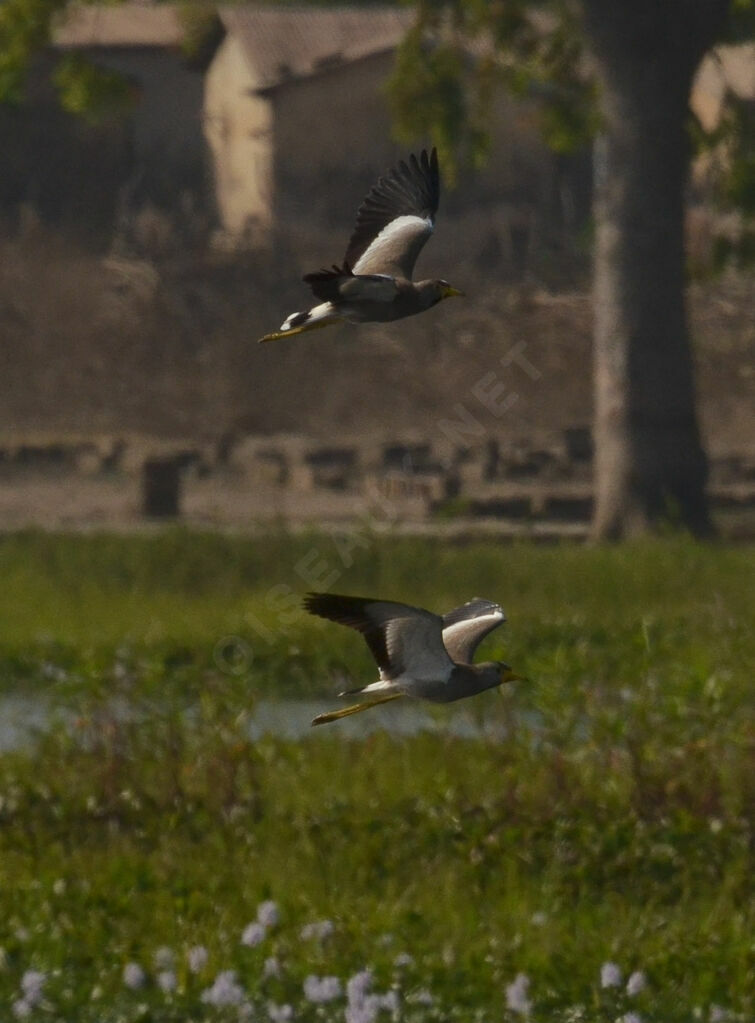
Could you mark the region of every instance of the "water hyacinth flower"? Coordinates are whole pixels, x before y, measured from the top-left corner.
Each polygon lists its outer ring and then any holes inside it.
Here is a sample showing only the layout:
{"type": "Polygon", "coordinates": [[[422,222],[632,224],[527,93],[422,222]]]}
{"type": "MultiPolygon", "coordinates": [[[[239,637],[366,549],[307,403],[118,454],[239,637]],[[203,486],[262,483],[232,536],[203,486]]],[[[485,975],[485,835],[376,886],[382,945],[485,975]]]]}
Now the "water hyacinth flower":
{"type": "Polygon", "coordinates": [[[415,961],[412,955],[408,953],[401,953],[395,957],[393,964],[395,968],[404,968],[413,966],[415,961]]]}
{"type": "Polygon", "coordinates": [[[710,1023],[724,1023],[729,1017],[727,1010],[720,1006],[715,1004],[711,1004],[709,1012],[709,1019],[710,1023]]]}
{"type": "Polygon", "coordinates": [[[170,993],[176,990],[177,984],[177,978],[175,972],[171,970],[163,970],[158,973],[156,978],[158,986],[163,993],[170,993]]]}
{"type": "Polygon", "coordinates": [[[374,1023],[377,1019],[379,1008],[374,997],[370,996],[369,998],[361,1002],[357,1005],[348,1005],[346,1009],[344,1018],[346,1023],[374,1023]]]}
{"type": "Polygon", "coordinates": [[[218,974],[212,986],[204,991],[201,996],[202,1002],[216,1007],[231,1006],[239,1006],[245,1002],[244,991],[237,981],[235,970],[227,970],[218,974]]]}
{"type": "Polygon", "coordinates": [[[187,959],[190,972],[197,974],[202,971],[208,962],[209,956],[207,949],[204,946],[198,945],[189,949],[187,955],[187,959]]]}
{"type": "Polygon", "coordinates": [[[629,1012],[620,1017],[617,1023],[642,1023],[642,1019],[640,1015],[634,1012],[629,1012]]]}
{"type": "Polygon", "coordinates": [[[263,977],[268,978],[278,978],[281,974],[281,968],[279,960],[276,957],[272,956],[266,959],[263,968],[263,977]]]}
{"type": "Polygon", "coordinates": [[[393,990],[384,994],[370,993],[374,977],[371,969],[366,969],[359,972],[350,978],[346,985],[347,1005],[345,1016],[346,1023],[375,1023],[381,1009],[396,1015],[400,1006],[398,991],[393,990]]]}
{"type": "Polygon", "coordinates": [[[293,1019],[293,1010],[292,1006],[288,1004],[278,1005],[274,1003],[269,1003],[267,1007],[267,1012],[270,1023],[287,1023],[293,1019]]]}
{"type": "Polygon", "coordinates": [[[249,947],[254,947],[260,944],[266,938],[266,929],[264,925],[258,922],[254,922],[247,925],[242,934],[241,941],[242,944],[249,947]]]}
{"type": "Polygon", "coordinates": [[[31,1016],[33,1010],[33,1006],[23,998],[13,1002],[12,1007],[13,1015],[18,1019],[25,1019],[31,1016]]]}
{"type": "Polygon", "coordinates": [[[279,922],[279,911],[276,903],[270,899],[261,903],[258,908],[257,915],[257,921],[265,928],[271,928],[276,926],[279,922]]]}
{"type": "Polygon", "coordinates": [[[364,969],[351,977],[348,981],[346,987],[346,993],[349,1004],[357,1004],[363,1000],[371,988],[374,977],[371,969],[364,969]]]}
{"type": "Polygon", "coordinates": [[[506,1004],[508,1009],[526,1016],[529,1012],[531,1007],[531,1003],[527,996],[530,984],[529,978],[524,973],[519,973],[513,982],[506,986],[506,1004]]]}
{"type": "Polygon", "coordinates": [[[303,988],[304,994],[308,1001],[317,1004],[325,1003],[337,999],[341,994],[341,984],[339,979],[334,976],[317,977],[316,975],[308,975],[303,982],[303,988]]]}
{"type": "Polygon", "coordinates": [[[626,992],[630,997],[634,997],[644,990],[647,985],[647,981],[645,975],[642,971],[637,970],[632,973],[628,979],[626,987],[626,992]]]}
{"type": "Polygon", "coordinates": [[[154,953],[153,958],[153,962],[156,970],[170,970],[174,966],[175,958],[173,950],[166,946],[160,946],[154,953]]]}
{"type": "Polygon", "coordinates": [[[602,964],[600,972],[600,979],[601,987],[605,989],[607,988],[620,986],[622,978],[621,971],[618,965],[609,961],[602,964]]]}
{"type": "Polygon", "coordinates": [[[305,925],[301,928],[299,936],[302,941],[316,940],[323,941],[329,938],[334,932],[335,928],[334,923],[330,920],[322,920],[313,922],[305,925]]]}
{"type": "Polygon", "coordinates": [[[137,990],[144,986],[146,980],[146,976],[145,972],[140,965],[134,962],[129,962],[124,966],[123,973],[123,982],[126,987],[132,990],[137,990]]]}
{"type": "Polygon", "coordinates": [[[47,975],[40,971],[32,969],[25,971],[21,979],[21,989],[23,993],[23,999],[32,1007],[40,1004],[43,997],[43,990],[47,980],[47,975]]]}

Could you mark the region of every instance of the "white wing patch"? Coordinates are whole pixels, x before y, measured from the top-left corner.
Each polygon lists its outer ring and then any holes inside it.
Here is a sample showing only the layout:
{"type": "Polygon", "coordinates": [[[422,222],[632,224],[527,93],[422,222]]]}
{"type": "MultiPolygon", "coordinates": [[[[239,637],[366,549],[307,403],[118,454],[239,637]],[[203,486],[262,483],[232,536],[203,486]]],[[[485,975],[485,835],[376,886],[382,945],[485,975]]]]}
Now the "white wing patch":
{"type": "Polygon", "coordinates": [[[386,624],[386,645],[391,662],[400,665],[403,675],[416,680],[424,680],[441,682],[447,680],[453,668],[453,663],[443,645],[437,621],[429,616],[425,618],[418,615],[393,619],[386,624]]]}
{"type": "Polygon", "coordinates": [[[443,642],[447,649],[454,649],[461,650],[469,646],[476,646],[479,640],[499,624],[507,620],[501,607],[495,610],[471,619],[461,620],[443,628],[442,633],[443,642]]]}
{"type": "Polygon", "coordinates": [[[402,215],[393,220],[383,228],[366,249],[352,269],[353,274],[368,273],[378,273],[382,270],[399,271],[402,275],[410,277],[416,257],[433,230],[434,224],[431,218],[423,218],[416,215],[402,215]]]}

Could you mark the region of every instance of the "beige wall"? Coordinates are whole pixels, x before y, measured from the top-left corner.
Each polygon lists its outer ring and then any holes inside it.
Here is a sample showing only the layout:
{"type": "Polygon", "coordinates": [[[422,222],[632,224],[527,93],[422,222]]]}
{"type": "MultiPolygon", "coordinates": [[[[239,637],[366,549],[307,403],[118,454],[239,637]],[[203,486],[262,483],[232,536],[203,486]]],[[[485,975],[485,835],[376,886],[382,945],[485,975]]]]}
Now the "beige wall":
{"type": "Polygon", "coordinates": [[[233,237],[245,236],[252,242],[259,230],[266,231],[272,224],[272,109],[270,100],[253,94],[253,82],[248,64],[237,39],[230,35],[224,40],[206,74],[204,118],[205,134],[212,154],[216,203],[222,227],[233,237]]]}
{"type": "Polygon", "coordinates": [[[304,79],[282,84],[273,90],[275,137],[276,220],[282,227],[293,226],[303,214],[325,225],[349,229],[357,205],[379,171],[390,166],[403,150],[393,142],[387,101],[383,89],[392,67],[392,54],[380,54],[349,64],[343,64],[304,79]]]}
{"type": "MultiPolygon", "coordinates": [[[[409,147],[395,143],[385,85],[393,68],[393,52],[379,54],[285,82],[255,96],[253,72],[236,37],[228,36],[219,50],[206,77],[206,133],[214,155],[217,199],[223,225],[231,238],[255,241],[254,223],[259,241],[273,225],[282,236],[297,237],[297,250],[306,260],[309,241],[318,253],[323,232],[333,232],[333,244],[345,246],[360,202],[379,174],[413,149],[417,153],[428,140],[421,140],[409,147]]],[[[524,230],[528,251],[574,230],[583,223],[590,195],[577,196],[573,160],[561,160],[547,149],[538,130],[536,101],[515,100],[502,94],[497,98],[492,123],[491,160],[481,172],[465,177],[454,192],[444,185],[441,206],[442,221],[446,228],[434,242],[435,264],[445,266],[458,260],[462,235],[465,258],[486,260],[492,251],[520,266],[522,257],[512,247],[524,230]]],[[[589,161],[582,160],[577,178],[589,178],[589,161]]],[[[328,258],[339,259],[342,253],[334,250],[328,258]]]]}

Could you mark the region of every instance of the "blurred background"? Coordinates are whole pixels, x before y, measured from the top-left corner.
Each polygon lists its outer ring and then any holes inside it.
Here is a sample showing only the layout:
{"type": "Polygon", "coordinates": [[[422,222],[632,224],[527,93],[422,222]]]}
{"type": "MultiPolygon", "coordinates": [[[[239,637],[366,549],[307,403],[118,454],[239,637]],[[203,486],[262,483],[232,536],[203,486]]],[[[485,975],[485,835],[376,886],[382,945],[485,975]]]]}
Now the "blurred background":
{"type": "MultiPolygon", "coordinates": [[[[394,328],[344,326],[294,342],[255,347],[256,339],[311,300],[301,274],[342,258],[360,201],[376,177],[399,158],[432,142],[430,113],[412,141],[395,142],[396,125],[421,108],[403,64],[396,70],[396,54],[416,16],[412,8],[368,5],[345,12],[283,5],[210,8],[165,4],[90,5],[53,21],[48,45],[33,50],[24,68],[23,93],[0,106],[2,148],[0,305],[3,332],[0,415],[0,522],[5,526],[136,525],[152,512],[208,525],[350,520],[388,496],[402,519],[429,522],[440,517],[497,523],[502,532],[585,533],[592,515],[593,389],[590,372],[594,138],[573,129],[555,150],[543,132],[550,96],[544,83],[494,91],[487,113],[485,150],[469,160],[449,150],[437,231],[421,260],[420,276],[445,276],[469,297],[394,328]],[[168,492],[163,502],[144,493],[160,475],[168,492]],[[476,390],[500,389],[485,406],[476,390]]],[[[702,435],[710,460],[709,499],[726,529],[751,532],[754,479],[752,420],[753,288],[749,269],[719,268],[722,245],[742,233],[742,211],[722,210],[721,167],[736,135],[722,138],[729,96],[745,110],[755,94],[752,43],[727,44],[705,58],[692,86],[691,110],[711,141],[693,160],[686,215],[689,298],[702,435]]],[[[474,111],[463,108],[460,146],[474,111]]]]}
{"type": "Polygon", "coordinates": [[[755,49],[751,0],[532,3],[527,0],[351,4],[66,3],[62,0],[1,0],[0,18],[0,1015],[47,1020],[474,1021],[743,1021],[752,1018],[753,737],[755,464],[755,291],[753,277],[755,49]],[[376,670],[360,637],[301,612],[301,595],[312,588],[407,601],[441,613],[475,596],[500,600],[510,621],[487,640],[481,658],[503,658],[528,679],[453,707],[391,706],[311,732],[309,721],[376,670]],[[360,201],[386,168],[432,144],[439,148],[443,192],[434,235],[420,257],[417,277],[444,277],[467,296],[395,325],[344,326],[259,347],[256,340],[312,299],[301,275],[342,259],[360,201]]]}

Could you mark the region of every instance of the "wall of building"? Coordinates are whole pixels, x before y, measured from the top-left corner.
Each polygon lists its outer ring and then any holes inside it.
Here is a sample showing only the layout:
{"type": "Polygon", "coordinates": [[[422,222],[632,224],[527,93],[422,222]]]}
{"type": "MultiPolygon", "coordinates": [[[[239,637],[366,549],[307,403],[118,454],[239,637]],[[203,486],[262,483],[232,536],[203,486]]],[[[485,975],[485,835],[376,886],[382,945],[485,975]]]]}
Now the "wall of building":
{"type": "Polygon", "coordinates": [[[273,166],[273,114],[271,100],[253,93],[253,81],[240,42],[230,35],[224,40],[205,76],[204,131],[212,156],[215,199],[221,225],[231,238],[243,239],[253,242],[272,226],[273,166]]]}
{"type": "Polygon", "coordinates": [[[392,140],[391,124],[384,86],[392,66],[393,54],[379,54],[348,64],[337,64],[313,76],[280,84],[270,94],[274,109],[275,155],[275,215],[278,225],[284,230],[305,217],[325,226],[350,231],[357,205],[374,181],[377,172],[390,166],[405,150],[392,140]]]}
{"type": "Polygon", "coordinates": [[[0,207],[9,212],[27,205],[46,221],[75,229],[84,237],[98,237],[107,245],[117,216],[137,211],[148,204],[170,211],[185,209],[188,196],[192,208],[213,209],[207,149],[202,130],[203,74],[187,67],[179,52],[166,49],[106,48],[86,53],[96,66],[122,74],[130,84],[130,105],[96,123],[64,112],[52,84],[56,62],[50,57],[41,58],[33,72],[27,101],[17,108],[0,106],[0,150],[3,154],[3,173],[0,182],[0,207]]]}
{"type": "Polygon", "coordinates": [[[189,67],[180,52],[166,49],[125,48],[97,49],[95,63],[124,75],[135,84],[136,103],[131,116],[134,165],[132,171],[134,190],[138,198],[169,208],[179,201],[183,193],[190,192],[195,199],[205,199],[208,185],[208,159],[202,129],[204,83],[201,71],[189,67]]]}

